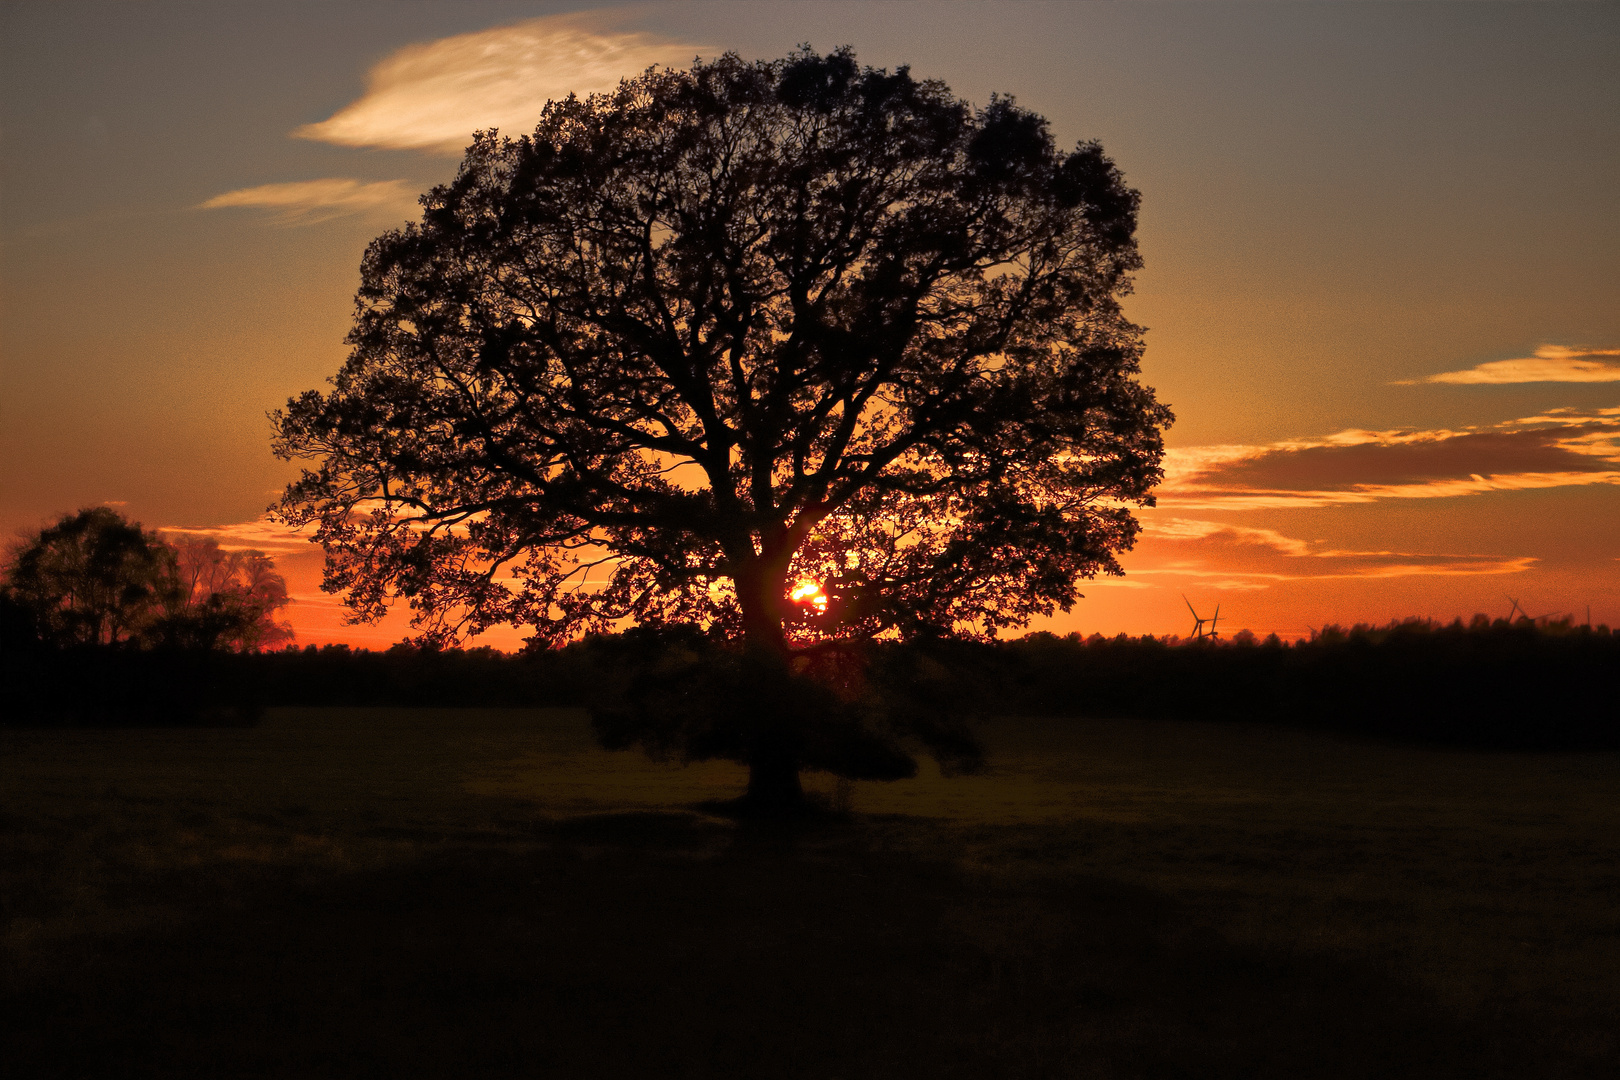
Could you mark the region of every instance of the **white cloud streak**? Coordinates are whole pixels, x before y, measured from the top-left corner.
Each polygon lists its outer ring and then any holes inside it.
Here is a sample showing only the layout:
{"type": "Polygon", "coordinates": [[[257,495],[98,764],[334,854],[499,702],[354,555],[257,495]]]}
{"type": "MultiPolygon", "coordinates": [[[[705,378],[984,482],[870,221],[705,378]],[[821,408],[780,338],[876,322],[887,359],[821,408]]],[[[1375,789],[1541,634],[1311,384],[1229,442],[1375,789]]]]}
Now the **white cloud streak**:
{"type": "Polygon", "coordinates": [[[1150,538],[1173,541],[1207,540],[1215,536],[1236,543],[1255,544],[1272,549],[1281,555],[1302,556],[1310,554],[1309,544],[1302,540],[1289,537],[1274,530],[1207,521],[1178,518],[1150,519],[1144,522],[1144,534],[1150,538]]]}
{"type": "Polygon", "coordinates": [[[407,217],[415,206],[415,196],[402,180],[368,182],[347,178],[325,178],[316,180],[269,184],[230,191],[214,197],[199,205],[202,209],[247,208],[273,211],[276,223],[287,225],[310,225],[345,215],[378,212],[396,212],[407,217]]]}
{"type": "Polygon", "coordinates": [[[157,532],[185,537],[200,537],[216,539],[224,550],[259,550],[274,556],[320,554],[320,549],[311,543],[314,532],[313,527],[293,528],[264,517],[254,521],[214,526],[159,526],[157,532]]]}
{"type": "Polygon", "coordinates": [[[1452,498],[1498,491],[1511,491],[1583,486],[1620,484],[1620,471],[1601,472],[1522,473],[1439,480],[1421,483],[1394,485],[1360,485],[1348,490],[1243,490],[1195,495],[1161,495],[1159,505],[1181,511],[1299,509],[1374,503],[1382,500],[1452,498]]]}
{"type": "Polygon", "coordinates": [[[1220,510],[1243,511],[1363,504],[1389,500],[1453,498],[1492,492],[1620,484],[1620,409],[1560,410],[1482,428],[1384,431],[1348,430],[1317,438],[1289,440],[1263,445],[1213,445],[1170,449],[1165,457],[1165,481],[1158,490],[1159,506],[1178,512],[1220,510]],[[1358,467],[1387,474],[1343,477],[1334,461],[1361,452],[1358,467]],[[1401,475],[1415,470],[1429,475],[1401,475]],[[1408,456],[1428,451],[1421,459],[1408,456]]]}
{"type": "Polygon", "coordinates": [[[1533,556],[1428,556],[1391,554],[1389,561],[1376,563],[1369,559],[1362,559],[1368,565],[1356,565],[1337,572],[1307,573],[1287,573],[1252,571],[1239,567],[1201,566],[1193,563],[1173,564],[1157,567],[1131,567],[1129,573],[1139,576],[1182,578],[1197,580],[1219,578],[1210,587],[1225,589],[1262,589],[1278,583],[1297,581],[1359,580],[1433,576],[1448,577],[1498,576],[1522,573],[1535,569],[1539,559],[1533,556]]]}
{"type": "Polygon", "coordinates": [[[547,100],[613,91],[624,77],[636,75],[649,67],[685,65],[699,47],[645,33],[620,32],[612,28],[612,16],[591,12],[541,17],[510,25],[408,46],[387,57],[370,70],[365,95],[325,120],[295,129],[293,136],[345,146],[419,150],[459,157],[477,130],[496,128],[513,135],[531,132],[547,100]]]}
{"type": "Polygon", "coordinates": [[[1152,518],[1145,520],[1142,544],[1128,558],[1130,576],[1168,586],[1177,580],[1219,590],[1262,590],[1286,582],[1382,579],[1435,576],[1448,577],[1512,575],[1533,570],[1539,561],[1535,556],[1343,550],[1314,544],[1273,530],[1221,522],[1181,518],[1152,518]]]}
{"type": "Polygon", "coordinates": [[[1620,357],[1620,349],[1576,349],[1554,345],[1543,345],[1535,350],[1534,356],[1482,363],[1470,369],[1439,373],[1417,380],[1403,380],[1396,385],[1435,384],[1516,384],[1547,382],[1578,383],[1620,382],[1620,365],[1600,358],[1620,357]]]}

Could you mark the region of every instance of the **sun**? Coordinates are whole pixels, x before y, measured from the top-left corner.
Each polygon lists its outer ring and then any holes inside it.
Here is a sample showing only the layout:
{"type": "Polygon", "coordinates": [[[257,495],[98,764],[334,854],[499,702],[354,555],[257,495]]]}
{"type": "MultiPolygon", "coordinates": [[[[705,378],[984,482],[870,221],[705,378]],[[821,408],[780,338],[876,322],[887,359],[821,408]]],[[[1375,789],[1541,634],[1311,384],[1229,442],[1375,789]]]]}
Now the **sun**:
{"type": "Polygon", "coordinates": [[[789,597],[795,603],[806,604],[815,608],[818,614],[826,612],[828,604],[828,598],[824,593],[819,583],[809,580],[801,580],[795,586],[789,597]]]}

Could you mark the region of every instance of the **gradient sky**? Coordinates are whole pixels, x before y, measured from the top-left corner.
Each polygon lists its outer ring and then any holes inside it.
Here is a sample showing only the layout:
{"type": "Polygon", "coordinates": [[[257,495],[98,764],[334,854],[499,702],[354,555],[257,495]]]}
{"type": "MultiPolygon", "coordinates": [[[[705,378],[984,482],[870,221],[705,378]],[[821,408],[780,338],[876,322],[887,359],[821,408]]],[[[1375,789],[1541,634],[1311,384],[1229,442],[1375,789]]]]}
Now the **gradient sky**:
{"type": "Polygon", "coordinates": [[[365,243],[413,213],[415,194],[451,177],[472,129],[528,130],[546,97],[607,87],[643,67],[735,50],[748,59],[851,44],[863,62],[940,78],[974,103],[1005,92],[1048,117],[1061,143],[1098,137],[1141,193],[1143,269],[1127,311],[1149,330],[1144,378],[1175,411],[1167,480],[1122,580],[1095,583],[1055,631],[1186,633],[1185,593],[1205,616],[1220,603],[1223,628],[1298,635],[1325,623],[1507,613],[1511,594],[1529,611],[1620,623],[1620,4],[651,3],[613,6],[535,3],[11,3],[0,6],[0,531],[9,536],[82,506],[110,503],[150,527],[200,530],[275,554],[298,600],[290,612],[302,642],[390,643],[404,622],[346,628],[337,600],[318,593],[319,552],[262,524],[261,514],[297,469],[269,455],[267,412],[339,368],[365,243]]]}

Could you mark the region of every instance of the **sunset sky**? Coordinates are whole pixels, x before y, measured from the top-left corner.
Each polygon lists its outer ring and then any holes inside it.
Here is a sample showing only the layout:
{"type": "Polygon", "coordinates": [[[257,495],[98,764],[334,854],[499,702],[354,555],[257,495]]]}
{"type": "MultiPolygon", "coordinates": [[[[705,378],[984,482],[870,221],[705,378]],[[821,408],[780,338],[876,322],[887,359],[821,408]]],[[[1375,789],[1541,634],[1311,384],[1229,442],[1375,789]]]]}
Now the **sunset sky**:
{"type": "MultiPolygon", "coordinates": [[[[862,62],[939,78],[975,104],[1003,92],[1048,117],[1061,145],[1097,137],[1142,195],[1142,270],[1127,312],[1148,330],[1144,379],[1175,410],[1165,482],[1123,579],[1092,583],[1075,609],[1041,629],[1184,635],[1192,624],[1181,595],[1228,628],[1300,636],[1325,623],[1508,613],[1510,595],[1527,610],[1620,625],[1620,4],[691,3],[606,6],[512,2],[270,3],[10,3],[0,7],[0,528],[9,537],[80,507],[110,503],[149,527],[199,530],[273,554],[292,587],[298,641],[386,645],[406,631],[403,619],[348,628],[338,600],[319,593],[319,550],[264,523],[263,512],[298,468],[270,456],[267,414],[341,365],[361,253],[372,236],[413,216],[416,194],[451,177],[473,129],[527,132],[546,98],[607,89],[641,69],[734,50],[749,59],[850,44],[862,62]]],[[[519,636],[494,633],[479,642],[511,647],[519,636]]]]}

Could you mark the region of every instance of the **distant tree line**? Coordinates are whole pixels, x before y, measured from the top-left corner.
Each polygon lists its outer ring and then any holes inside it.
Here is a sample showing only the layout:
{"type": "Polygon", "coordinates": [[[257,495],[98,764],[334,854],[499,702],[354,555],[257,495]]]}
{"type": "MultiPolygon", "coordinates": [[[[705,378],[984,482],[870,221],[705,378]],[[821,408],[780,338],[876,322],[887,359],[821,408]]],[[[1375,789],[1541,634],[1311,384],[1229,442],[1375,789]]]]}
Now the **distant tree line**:
{"type": "Polygon", "coordinates": [[[1410,619],[1384,625],[1328,626],[1305,641],[1290,643],[1243,634],[1224,644],[1199,639],[1177,644],[1153,638],[1062,638],[1037,633],[991,650],[979,677],[1004,691],[1011,713],[1263,722],[1420,743],[1507,749],[1620,749],[1620,638],[1607,627],[1477,617],[1467,624],[1410,619]]]}
{"type": "MultiPolygon", "coordinates": [[[[1003,642],[874,643],[854,674],[862,683],[833,702],[806,703],[827,710],[835,727],[844,709],[865,707],[875,714],[907,713],[907,725],[934,724],[946,767],[973,768],[980,760],[977,746],[959,735],[964,720],[1026,715],[1258,722],[1410,742],[1497,749],[1620,749],[1620,714],[1614,689],[1620,669],[1620,637],[1607,628],[1478,618],[1469,624],[1409,620],[1381,626],[1329,627],[1305,642],[1242,635],[1227,641],[1037,634],[1003,642]]],[[[591,709],[599,737],[607,747],[640,746],[659,756],[691,760],[725,755],[739,719],[715,700],[747,703],[722,646],[694,629],[670,628],[593,637],[562,647],[509,655],[489,649],[439,649],[402,645],[381,652],[328,646],[255,653],[164,650],[65,650],[52,655],[0,651],[11,707],[30,685],[58,685],[31,709],[6,709],[6,724],[245,722],[273,706],[502,707],[579,707],[591,709]],[[59,679],[80,673],[65,695],[59,679]]],[[[827,766],[876,778],[901,767],[878,741],[829,739],[827,766]]]]}
{"type": "MultiPolygon", "coordinates": [[[[963,719],[1023,715],[1257,722],[1407,742],[1500,749],[1620,749],[1620,638],[1607,627],[1480,617],[1467,624],[1411,619],[1380,626],[1326,627],[1306,641],[1261,640],[1246,632],[1226,640],[1032,634],[1009,641],[874,642],[861,667],[862,692],[845,698],[876,700],[888,712],[910,712],[910,724],[933,723],[940,743],[963,730],[963,719]]],[[[682,668],[693,667],[689,642],[633,650],[616,645],[619,663],[602,672],[594,708],[598,733],[609,746],[638,742],[654,751],[682,746],[682,668]],[[671,704],[641,706],[663,718],[662,734],[617,727],[615,701],[639,692],[671,704]]],[[[958,742],[940,764],[973,767],[975,748],[958,742]]],[[[703,745],[686,731],[686,745],[703,745]]]]}

